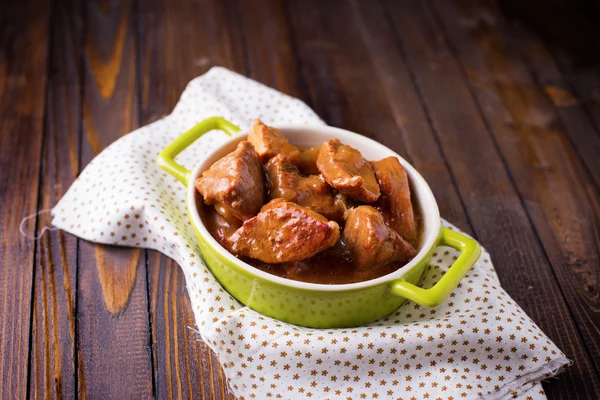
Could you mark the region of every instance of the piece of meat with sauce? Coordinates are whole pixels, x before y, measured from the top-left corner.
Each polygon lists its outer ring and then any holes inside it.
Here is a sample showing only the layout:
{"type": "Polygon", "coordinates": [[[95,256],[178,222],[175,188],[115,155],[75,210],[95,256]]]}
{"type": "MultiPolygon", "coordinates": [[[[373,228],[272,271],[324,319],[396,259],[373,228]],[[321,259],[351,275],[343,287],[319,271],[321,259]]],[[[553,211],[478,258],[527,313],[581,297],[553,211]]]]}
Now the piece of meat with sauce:
{"type": "Polygon", "coordinates": [[[316,147],[310,148],[301,152],[298,164],[298,167],[301,172],[306,175],[315,175],[320,174],[316,164],[319,152],[321,147],[316,147]]]}
{"type": "Polygon", "coordinates": [[[259,119],[257,119],[249,132],[247,140],[254,146],[263,164],[273,157],[280,153],[285,154],[292,163],[297,163],[300,157],[300,151],[297,147],[290,144],[285,136],[277,129],[266,125],[259,119]]]}
{"type": "Polygon", "coordinates": [[[211,210],[205,209],[204,216],[208,230],[218,242],[229,250],[229,244],[228,239],[235,231],[241,227],[242,223],[239,219],[227,219],[220,214],[211,210]]]}
{"type": "Polygon", "coordinates": [[[264,166],[267,178],[267,186],[269,199],[280,198],[307,207],[331,220],[343,222],[345,207],[344,203],[338,199],[331,193],[331,189],[327,183],[318,175],[302,176],[297,167],[292,164],[284,154],[281,153],[270,159],[264,166]]]}
{"type": "Polygon", "coordinates": [[[360,269],[365,269],[377,267],[393,262],[408,263],[416,254],[416,250],[395,231],[386,225],[383,216],[374,208],[370,206],[360,206],[349,210],[348,209],[346,223],[343,233],[347,246],[352,255],[355,266],[360,269]]]}
{"type": "Polygon", "coordinates": [[[264,180],[262,168],[258,155],[250,142],[244,140],[238,144],[236,150],[217,161],[208,170],[203,172],[201,177],[196,180],[195,187],[202,196],[206,204],[214,205],[217,212],[227,219],[235,218],[243,221],[255,216],[260,209],[264,202],[264,180]]]}
{"type": "Polygon", "coordinates": [[[340,192],[365,203],[371,203],[376,201],[380,195],[380,190],[370,164],[365,160],[360,152],[350,146],[342,144],[338,139],[329,139],[322,144],[317,160],[317,165],[318,169],[328,184],[340,192]]]}
{"type": "Polygon", "coordinates": [[[407,174],[397,158],[391,156],[380,160],[371,162],[377,180],[381,191],[381,196],[376,207],[382,212],[388,224],[405,239],[415,245],[417,238],[417,230],[413,208],[411,201],[411,193],[407,174]]]}
{"type": "Polygon", "coordinates": [[[305,207],[277,198],[267,203],[255,217],[246,221],[229,239],[231,252],[239,256],[245,256],[271,264],[278,264],[306,259],[334,245],[339,238],[340,234],[338,224],[305,207]]]}

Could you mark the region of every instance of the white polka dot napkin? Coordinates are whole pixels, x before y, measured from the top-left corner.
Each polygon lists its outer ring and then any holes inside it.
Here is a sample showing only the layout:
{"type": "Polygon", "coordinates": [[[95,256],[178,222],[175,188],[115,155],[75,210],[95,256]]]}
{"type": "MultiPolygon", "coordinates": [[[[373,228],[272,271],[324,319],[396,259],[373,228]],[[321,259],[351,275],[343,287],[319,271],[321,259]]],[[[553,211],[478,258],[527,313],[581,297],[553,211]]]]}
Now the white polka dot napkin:
{"type": "MultiPolygon", "coordinates": [[[[366,326],[348,329],[321,330],[298,327],[265,317],[239,303],[222,288],[203,263],[185,208],[185,188],[155,164],[158,152],[186,130],[207,117],[222,116],[241,127],[248,127],[253,118],[260,117],[267,123],[324,124],[304,103],[223,68],[214,68],[189,84],[172,114],[125,136],[107,148],[90,163],[53,210],[53,225],[92,242],[156,249],[176,260],[184,272],[199,332],[221,360],[232,391],[241,399],[289,399],[293,398],[336,399],[438,399],[480,398],[497,399],[520,397],[533,399],[546,398],[538,381],[558,373],[569,361],[507,294],[500,286],[487,252],[442,306],[431,309],[408,303],[386,318],[366,326]]],[[[190,169],[213,147],[226,137],[223,132],[211,132],[179,156],[179,161],[190,169]]],[[[454,250],[441,247],[436,250],[422,284],[430,288],[458,255],[454,250]]]]}

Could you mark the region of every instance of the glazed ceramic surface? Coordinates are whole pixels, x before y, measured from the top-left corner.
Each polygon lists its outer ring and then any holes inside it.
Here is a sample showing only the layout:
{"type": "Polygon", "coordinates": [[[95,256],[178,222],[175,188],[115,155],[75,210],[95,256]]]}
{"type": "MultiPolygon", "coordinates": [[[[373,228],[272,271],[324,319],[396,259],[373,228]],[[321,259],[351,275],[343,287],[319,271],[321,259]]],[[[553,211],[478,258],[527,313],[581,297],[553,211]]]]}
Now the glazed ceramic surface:
{"type": "Polygon", "coordinates": [[[193,226],[206,264],[227,291],[245,305],[268,316],[287,322],[303,326],[322,328],[347,327],[361,325],[386,316],[408,299],[429,307],[437,306],[444,300],[478,259],[481,252],[479,244],[469,237],[442,227],[437,205],[429,186],[417,171],[399,155],[379,143],[350,131],[326,126],[306,126],[276,125],[292,144],[301,147],[315,147],[330,138],[338,138],[344,143],[359,149],[366,159],[376,160],[390,156],[397,157],[407,172],[419,208],[423,217],[424,231],[418,254],[413,260],[395,272],[373,280],[353,284],[333,285],[307,283],[282,278],[260,270],[238,259],[219,244],[211,235],[205,226],[199,205],[202,200],[194,186],[195,179],[216,161],[233,150],[247,135],[232,124],[215,116],[200,123],[182,135],[160,153],[157,163],[187,187],[187,207],[190,220],[193,226]],[[214,129],[221,129],[232,136],[200,162],[191,172],[174,162],[174,157],[205,133],[214,129]],[[435,286],[429,289],[424,289],[417,286],[433,250],[441,244],[461,250],[461,255],[435,286]]]}

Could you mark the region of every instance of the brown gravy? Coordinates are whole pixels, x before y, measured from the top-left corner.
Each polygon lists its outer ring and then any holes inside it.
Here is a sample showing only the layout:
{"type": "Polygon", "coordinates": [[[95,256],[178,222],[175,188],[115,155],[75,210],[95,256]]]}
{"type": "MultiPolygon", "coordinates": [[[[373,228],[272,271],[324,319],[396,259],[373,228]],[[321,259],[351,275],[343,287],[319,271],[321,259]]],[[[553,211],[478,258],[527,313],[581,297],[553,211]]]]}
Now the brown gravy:
{"type": "MultiPolygon", "coordinates": [[[[282,264],[268,264],[258,260],[243,257],[239,259],[261,270],[280,277],[311,283],[328,284],[347,284],[371,280],[388,274],[402,267],[405,263],[391,263],[366,270],[356,268],[349,252],[346,248],[343,237],[334,246],[308,259],[282,264]]],[[[233,233],[240,226],[230,226],[223,221],[213,207],[201,203],[203,218],[210,233],[220,244],[224,246],[224,239],[233,233]]],[[[414,206],[415,219],[417,223],[417,243],[414,243],[416,249],[420,249],[423,233],[423,225],[420,209],[414,206]]],[[[414,199],[412,204],[418,204],[414,199]]],[[[339,230],[344,230],[342,225],[339,230]]]]}

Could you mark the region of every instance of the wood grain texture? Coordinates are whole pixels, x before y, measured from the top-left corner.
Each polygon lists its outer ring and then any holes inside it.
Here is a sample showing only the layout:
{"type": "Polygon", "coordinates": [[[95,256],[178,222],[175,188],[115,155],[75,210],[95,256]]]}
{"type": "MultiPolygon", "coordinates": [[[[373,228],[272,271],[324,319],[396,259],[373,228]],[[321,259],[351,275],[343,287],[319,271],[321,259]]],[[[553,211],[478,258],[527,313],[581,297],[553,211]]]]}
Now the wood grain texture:
{"type": "MultiPolygon", "coordinates": [[[[79,392],[82,397],[149,398],[153,396],[152,379],[152,361],[147,303],[146,268],[145,251],[138,249],[113,248],[82,241],[79,248],[79,265],[77,299],[78,380],[79,392]]],[[[86,4],[86,34],[84,46],[85,67],[84,76],[83,120],[82,165],[86,164],[106,146],[137,127],[139,123],[137,65],[136,57],[137,37],[134,16],[135,4],[130,1],[120,3],[94,2],[86,4]]]]}
{"type": "Polygon", "coordinates": [[[518,53],[518,57],[524,60],[528,65],[537,84],[541,86],[555,107],[556,111],[573,146],[576,150],[597,188],[600,188],[600,141],[600,136],[595,128],[592,120],[586,110],[586,101],[580,101],[547,48],[535,35],[530,28],[520,25],[512,24],[509,31],[503,31],[518,53]]]}
{"type": "Polygon", "coordinates": [[[600,208],[600,195],[596,190],[587,190],[594,185],[569,141],[556,109],[543,88],[537,85],[528,68],[515,54],[507,40],[510,36],[503,28],[503,20],[493,7],[480,4],[458,7],[448,2],[437,2],[437,15],[449,41],[450,46],[454,48],[462,69],[468,71],[465,75],[481,107],[486,121],[523,201],[555,273],[581,333],[598,371],[600,366],[600,303],[598,278],[600,274],[600,216],[596,213],[600,208]],[[480,19],[484,15],[494,15],[495,23],[489,24],[480,19]],[[474,21],[476,25],[453,23],[457,20],[474,21]]]}
{"type": "Polygon", "coordinates": [[[600,5],[593,1],[578,1],[558,0],[551,2],[524,2],[516,0],[506,0],[499,3],[510,17],[518,20],[528,25],[546,40],[545,46],[556,61],[567,83],[569,89],[592,120],[596,130],[600,132],[600,67],[600,35],[597,24],[600,17],[600,5]]]}
{"type": "MultiPolygon", "coordinates": [[[[44,234],[38,242],[35,270],[30,366],[29,370],[30,394],[31,398],[73,398],[77,396],[76,369],[76,330],[75,307],[77,267],[77,238],[61,231],[52,231],[44,234]]],[[[39,210],[48,210],[54,206],[75,179],[79,171],[79,156],[81,129],[81,53],[83,34],[82,5],[78,0],[55,3],[52,27],[50,69],[46,110],[46,132],[42,159],[39,210]]],[[[51,218],[48,212],[39,216],[38,235],[50,224],[51,218]]]]}
{"type": "Polygon", "coordinates": [[[413,71],[418,89],[421,93],[447,159],[465,203],[476,234],[484,245],[496,249],[494,256],[497,272],[509,293],[576,364],[576,368],[569,369],[559,382],[553,382],[552,396],[557,398],[566,397],[583,385],[587,385],[588,397],[597,391],[598,380],[576,326],[564,301],[550,265],[536,235],[509,173],[481,114],[477,104],[447,44],[443,34],[437,26],[427,6],[413,2],[389,2],[390,12],[397,31],[400,43],[407,55],[407,63],[413,71]],[[580,379],[584,375],[588,377],[585,382],[580,379]],[[552,318],[548,314],[552,309],[552,318]]]}
{"type": "Polygon", "coordinates": [[[212,1],[193,2],[181,0],[150,0],[140,2],[138,27],[140,40],[139,47],[141,90],[141,117],[144,122],[151,122],[171,112],[189,81],[194,78],[205,73],[213,66],[220,66],[234,70],[244,68],[238,36],[230,31],[236,27],[231,21],[224,2],[220,1],[212,1]]]}
{"type": "Polygon", "coordinates": [[[276,0],[259,0],[251,2],[240,0],[228,2],[228,9],[235,11],[234,15],[239,30],[238,34],[244,50],[245,57],[244,72],[251,78],[289,95],[310,100],[309,95],[300,74],[291,28],[288,23],[286,4],[282,1],[276,0]]]}
{"type": "Polygon", "coordinates": [[[38,197],[40,159],[44,130],[43,124],[46,92],[49,45],[50,1],[25,1],[20,3],[4,2],[0,6],[0,172],[0,223],[2,227],[0,234],[0,398],[26,398],[27,386],[33,274],[35,244],[32,238],[35,234],[36,218],[30,219],[23,229],[28,238],[19,234],[19,226],[22,218],[36,212],[38,197]]]}
{"type": "Polygon", "coordinates": [[[600,61],[600,56],[597,55],[593,64],[582,66],[573,64],[568,55],[564,54],[564,51],[550,47],[551,50],[560,67],[562,72],[569,83],[571,89],[576,95],[578,100],[591,119],[597,132],[600,132],[600,68],[598,68],[600,61]]]}

